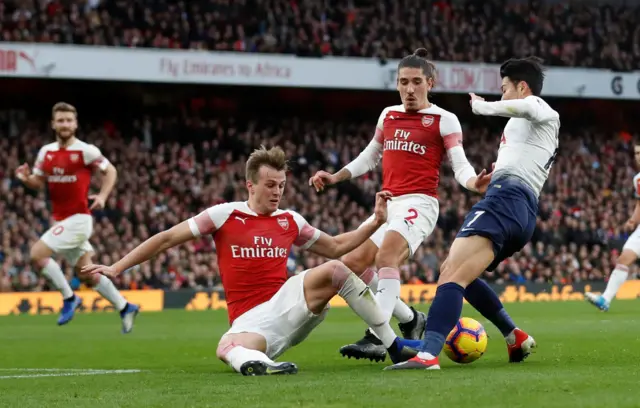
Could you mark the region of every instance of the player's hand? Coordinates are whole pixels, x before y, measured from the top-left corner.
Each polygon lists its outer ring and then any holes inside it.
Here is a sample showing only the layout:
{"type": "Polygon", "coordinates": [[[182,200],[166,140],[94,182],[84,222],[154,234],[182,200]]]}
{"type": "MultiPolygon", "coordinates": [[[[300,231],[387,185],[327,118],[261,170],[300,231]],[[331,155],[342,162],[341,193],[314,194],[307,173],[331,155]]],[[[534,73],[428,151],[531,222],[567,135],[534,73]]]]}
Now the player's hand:
{"type": "Polygon", "coordinates": [[[374,210],[375,222],[379,225],[384,224],[387,220],[387,203],[394,195],[388,191],[381,191],[376,194],[375,206],[374,210]]]}
{"type": "Polygon", "coordinates": [[[473,106],[473,102],[477,100],[480,101],[485,101],[485,99],[479,96],[474,93],[469,93],[470,97],[470,105],[473,106]]]}
{"type": "Polygon", "coordinates": [[[105,200],[102,196],[98,195],[91,195],[90,194],[89,199],[94,201],[90,207],[90,210],[99,210],[104,208],[105,206],[105,200]]]}
{"type": "Polygon", "coordinates": [[[26,163],[25,163],[21,165],[15,170],[15,174],[18,179],[22,181],[26,180],[31,175],[31,171],[30,166],[26,163]]]}
{"type": "Polygon", "coordinates": [[[635,230],[638,224],[635,220],[631,219],[630,219],[625,223],[624,228],[628,231],[630,231],[635,230]]]}
{"type": "Polygon", "coordinates": [[[478,175],[474,181],[473,188],[476,192],[481,193],[485,193],[491,181],[492,175],[495,168],[495,163],[492,163],[492,170],[489,174],[485,168],[478,175]]]}
{"type": "Polygon", "coordinates": [[[85,266],[81,270],[81,274],[86,275],[92,275],[101,274],[111,278],[119,276],[114,267],[110,266],[102,265],[90,264],[85,266]]]}
{"type": "Polygon", "coordinates": [[[329,186],[336,183],[337,181],[333,175],[325,171],[321,170],[309,179],[309,186],[313,186],[317,192],[323,191],[325,187],[329,186]]]}

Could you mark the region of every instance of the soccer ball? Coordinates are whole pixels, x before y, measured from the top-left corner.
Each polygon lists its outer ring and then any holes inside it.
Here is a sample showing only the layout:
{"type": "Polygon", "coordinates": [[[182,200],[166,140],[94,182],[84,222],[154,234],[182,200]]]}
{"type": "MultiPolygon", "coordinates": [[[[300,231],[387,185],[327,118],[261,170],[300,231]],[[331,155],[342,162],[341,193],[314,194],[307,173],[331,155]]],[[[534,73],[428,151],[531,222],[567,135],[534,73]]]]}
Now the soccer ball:
{"type": "Polygon", "coordinates": [[[487,335],[485,330],[481,323],[471,318],[463,317],[458,322],[454,328],[449,334],[446,339],[444,347],[444,352],[452,361],[462,364],[468,364],[480,358],[486,350],[487,346],[487,335]]]}

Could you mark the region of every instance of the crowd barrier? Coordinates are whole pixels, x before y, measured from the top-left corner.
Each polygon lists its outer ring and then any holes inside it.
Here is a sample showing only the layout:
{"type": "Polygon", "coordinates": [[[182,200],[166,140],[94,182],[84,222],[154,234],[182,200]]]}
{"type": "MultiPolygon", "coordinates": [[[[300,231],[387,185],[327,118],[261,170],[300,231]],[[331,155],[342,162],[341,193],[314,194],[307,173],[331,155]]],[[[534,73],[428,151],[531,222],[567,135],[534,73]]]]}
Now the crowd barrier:
{"type": "MultiPolygon", "coordinates": [[[[129,301],[140,305],[143,311],[160,311],[166,309],[201,310],[210,310],[227,309],[224,294],[221,290],[204,291],[184,290],[175,291],[153,290],[122,291],[122,293],[129,301]]],[[[500,295],[501,300],[506,303],[519,302],[538,302],[582,300],[585,291],[602,292],[605,287],[604,281],[572,284],[548,284],[536,283],[497,285],[491,285],[500,295]]],[[[0,293],[0,316],[7,315],[30,314],[30,315],[58,313],[62,304],[59,292],[11,292],[9,293],[0,293]]],[[[425,285],[402,285],[401,296],[403,300],[411,304],[424,304],[432,302],[436,289],[435,283],[425,285]]],[[[76,292],[82,298],[81,312],[113,311],[112,305],[93,290],[85,290],[76,292]]],[[[617,299],[634,299],[640,297],[640,280],[629,280],[623,285],[617,295],[617,299]]],[[[332,307],[343,307],[347,304],[340,297],[335,297],[331,302],[332,307]]]]}

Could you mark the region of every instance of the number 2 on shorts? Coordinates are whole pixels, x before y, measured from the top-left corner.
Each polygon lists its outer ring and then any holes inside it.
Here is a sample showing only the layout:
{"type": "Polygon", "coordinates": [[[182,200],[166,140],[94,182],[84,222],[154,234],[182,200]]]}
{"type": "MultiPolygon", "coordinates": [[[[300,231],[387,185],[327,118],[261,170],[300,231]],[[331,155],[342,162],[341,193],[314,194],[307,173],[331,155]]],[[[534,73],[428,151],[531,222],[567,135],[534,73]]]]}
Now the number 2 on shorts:
{"type": "Polygon", "coordinates": [[[475,212],[475,216],[471,219],[465,227],[466,228],[471,226],[479,217],[485,213],[484,209],[483,211],[477,211],[475,212]]]}

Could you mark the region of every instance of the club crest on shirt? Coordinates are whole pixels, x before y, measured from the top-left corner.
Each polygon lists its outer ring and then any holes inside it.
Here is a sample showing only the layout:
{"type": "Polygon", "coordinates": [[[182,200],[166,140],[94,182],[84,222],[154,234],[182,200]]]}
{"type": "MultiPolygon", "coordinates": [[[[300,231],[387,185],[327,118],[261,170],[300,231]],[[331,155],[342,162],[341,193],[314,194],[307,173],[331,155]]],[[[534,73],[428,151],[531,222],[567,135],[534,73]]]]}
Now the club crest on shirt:
{"type": "Polygon", "coordinates": [[[430,115],[425,115],[423,116],[422,117],[421,122],[424,127],[428,127],[432,125],[434,121],[434,117],[430,115]]]}
{"type": "Polygon", "coordinates": [[[287,230],[289,227],[289,223],[287,218],[278,218],[277,220],[279,225],[285,230],[287,230]]]}
{"type": "Polygon", "coordinates": [[[77,162],[79,158],[79,155],[75,153],[70,155],[70,160],[73,162],[77,162]]]}

